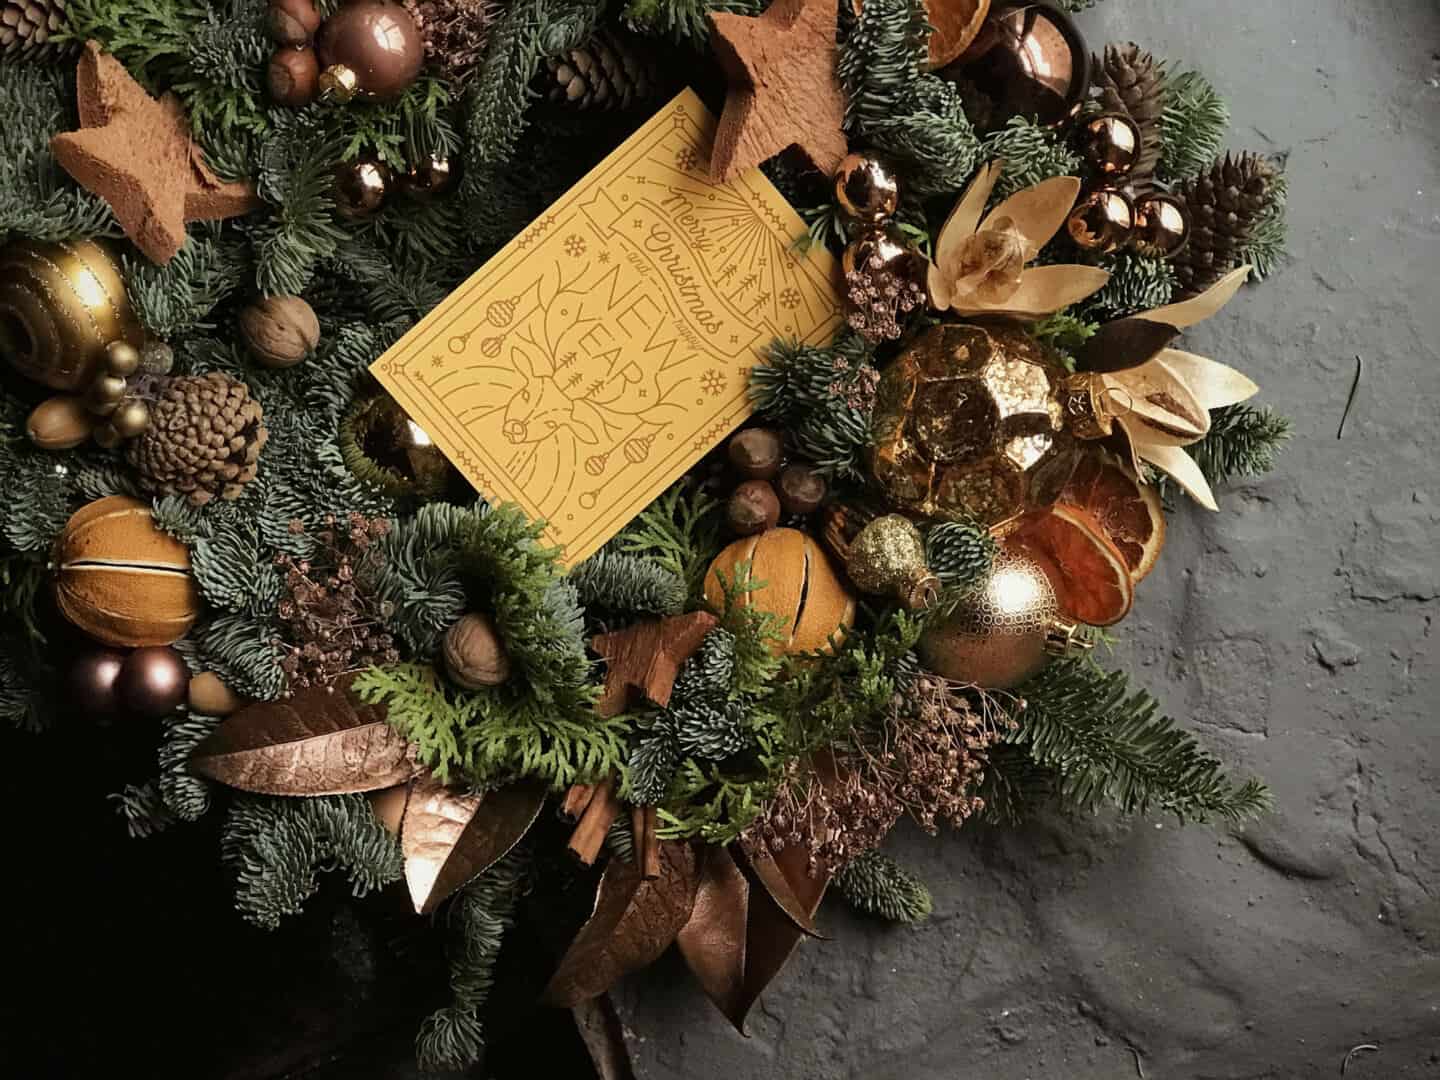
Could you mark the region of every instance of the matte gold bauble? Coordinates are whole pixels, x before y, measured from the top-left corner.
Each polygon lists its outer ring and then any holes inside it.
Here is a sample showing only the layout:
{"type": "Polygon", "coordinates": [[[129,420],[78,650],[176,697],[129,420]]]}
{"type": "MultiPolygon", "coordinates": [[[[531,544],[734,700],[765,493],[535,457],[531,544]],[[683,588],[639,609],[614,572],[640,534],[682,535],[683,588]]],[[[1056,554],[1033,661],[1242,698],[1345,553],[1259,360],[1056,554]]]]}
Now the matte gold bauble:
{"type": "Polygon", "coordinates": [[[1064,654],[1077,645],[1076,625],[1061,618],[1054,587],[1038,561],[1018,551],[1004,550],[996,558],[989,576],[968,593],[948,612],[931,618],[916,647],[926,669],[955,682],[996,690],[1013,688],[1039,672],[1053,656],[1064,654]]]}
{"type": "Polygon", "coordinates": [[[1135,225],[1131,240],[1132,247],[1137,253],[1147,257],[1165,259],[1176,255],[1187,245],[1190,228],[1189,215],[1183,204],[1173,196],[1161,193],[1147,196],[1135,204],[1135,225]]]}
{"type": "Polygon", "coordinates": [[[945,71],[971,82],[991,103],[990,120],[996,128],[1015,116],[1027,116],[1046,126],[1059,127],[1074,118],[1084,102],[1090,79],[1089,51],[1080,32],[1069,16],[1051,6],[1033,3],[1011,3],[994,6],[973,42],[959,60],[945,71]]]}
{"type": "Polygon", "coordinates": [[[363,220],[376,214],[383,206],[391,180],[391,170],[378,160],[360,160],[343,164],[336,170],[334,190],[337,211],[348,220],[363,220]]]}
{"type": "Polygon", "coordinates": [[[137,372],[141,364],[141,354],[139,349],[125,341],[115,341],[108,345],[106,351],[105,367],[110,374],[122,378],[127,378],[137,372]]]}
{"type": "Polygon", "coordinates": [[[322,22],[315,43],[316,52],[323,69],[320,82],[323,96],[337,103],[344,103],[356,97],[384,100],[399,96],[418,76],[424,60],[424,41],[418,24],[403,5],[385,0],[352,0],[322,22]]]}
{"type": "Polygon", "coordinates": [[[0,354],[21,375],[59,391],[76,391],[88,387],[104,363],[107,346],[119,340],[138,347],[143,335],[131,309],[118,262],[107,248],[97,242],[84,240],[52,244],[16,243],[0,252],[0,354]]]}
{"type": "Polygon", "coordinates": [[[150,412],[145,403],[133,398],[122,403],[110,417],[110,423],[122,439],[129,439],[137,437],[146,431],[150,423],[150,412]]]}
{"type": "Polygon", "coordinates": [[[453,190],[458,181],[458,169],[451,159],[436,153],[428,159],[414,165],[398,178],[397,185],[404,195],[421,202],[427,202],[443,196],[453,190]]]}
{"type": "Polygon", "coordinates": [[[1004,525],[1023,513],[1048,507],[1061,493],[1080,458],[1079,436],[1062,401],[1062,392],[1072,380],[1053,354],[1015,325],[942,324],[926,330],[898,355],[883,375],[873,415],[872,476],[893,507],[946,521],[972,519],[989,528],[1004,525]]]}
{"type": "Polygon", "coordinates": [[[867,225],[879,225],[893,216],[899,204],[899,187],[897,179],[881,161],[869,155],[850,153],[843,159],[836,173],[834,186],[837,203],[842,211],[856,222],[867,225]]]}
{"type": "Polygon", "coordinates": [[[1117,113],[1109,113],[1092,118],[1083,125],[1082,142],[1085,159],[1094,171],[1109,181],[1126,176],[1133,170],[1141,152],[1142,141],[1139,128],[1131,118],[1117,113]]]}
{"type": "Polygon", "coordinates": [[[123,377],[103,373],[94,380],[86,394],[86,403],[91,412],[98,416],[110,416],[117,408],[127,393],[127,382],[123,377]]]}
{"type": "Polygon", "coordinates": [[[1070,237],[1077,246],[1084,250],[1101,254],[1109,254],[1118,250],[1129,241],[1135,222],[1134,208],[1128,197],[1119,191],[1111,189],[1099,189],[1083,197],[1070,213],[1067,224],[1070,237]]]}
{"type": "Polygon", "coordinates": [[[778,615],[781,640],[775,647],[785,653],[829,651],[831,637],[839,638],[854,622],[855,602],[824,550],[810,535],[795,529],[780,528],[736,541],[720,553],[711,564],[705,581],[705,602],[716,612],[725,610],[725,587],[732,587],[743,566],[748,564],[748,581],[762,584],[739,595],[739,603],[778,615]]]}

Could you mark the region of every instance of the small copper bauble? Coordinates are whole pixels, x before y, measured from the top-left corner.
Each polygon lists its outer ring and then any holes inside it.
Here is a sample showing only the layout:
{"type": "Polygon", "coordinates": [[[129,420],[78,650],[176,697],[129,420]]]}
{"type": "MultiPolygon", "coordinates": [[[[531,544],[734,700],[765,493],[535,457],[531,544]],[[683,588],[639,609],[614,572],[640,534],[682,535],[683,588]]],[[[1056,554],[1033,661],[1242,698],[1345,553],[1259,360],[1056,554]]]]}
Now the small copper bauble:
{"type": "Polygon", "coordinates": [[[316,48],[322,68],[321,89],[326,99],[342,104],[354,98],[389,99],[400,95],[417,78],[424,60],[424,41],[419,26],[405,7],[390,0],[351,0],[325,19],[316,38],[316,48]]]}
{"type": "Polygon", "coordinates": [[[835,175],[835,196],[840,209],[854,221],[867,225],[879,225],[893,216],[899,204],[899,183],[883,162],[869,155],[850,153],[843,159],[835,175]]]}
{"type": "Polygon", "coordinates": [[[1075,637],[1077,626],[1062,619],[1052,583],[1040,563],[1023,553],[1007,549],[998,555],[987,578],[960,598],[953,607],[931,618],[916,647],[926,669],[953,681],[995,690],[1013,688],[1039,672],[1053,656],[1068,652],[1079,644],[1075,637]]]}
{"type": "Polygon", "coordinates": [[[1067,222],[1068,232],[1073,242],[1083,250],[1108,255],[1118,250],[1128,242],[1135,224],[1134,206],[1124,193],[1111,189],[1100,189],[1089,193],[1072,209],[1067,222]]]}
{"type": "Polygon", "coordinates": [[[118,701],[116,686],[126,659],[126,653],[112,649],[96,648],[82,653],[71,665],[66,675],[65,685],[72,700],[82,713],[102,716],[117,712],[118,701]]]}
{"type": "Polygon", "coordinates": [[[303,45],[281,47],[273,55],[267,69],[267,86],[271,99],[277,104],[293,108],[300,108],[314,101],[318,97],[320,72],[318,60],[313,49],[303,45]]]}
{"type": "Polygon", "coordinates": [[[1165,259],[1176,255],[1187,245],[1190,228],[1189,215],[1181,201],[1172,195],[1157,193],[1142,198],[1135,204],[1135,223],[1131,244],[1137,253],[1147,257],[1165,259]]]}
{"type": "Polygon", "coordinates": [[[110,417],[110,424],[122,439],[130,439],[139,436],[148,428],[150,421],[150,412],[145,403],[135,398],[131,398],[122,403],[110,417]]]}
{"type": "Polygon", "coordinates": [[[391,179],[391,172],[385,164],[376,160],[360,160],[343,164],[337,169],[334,189],[337,209],[341,216],[351,220],[363,220],[376,214],[383,206],[391,179]]]}
{"type": "Polygon", "coordinates": [[[1108,113],[1092,118],[1084,124],[1081,135],[1085,159],[1093,170],[1108,181],[1126,176],[1133,170],[1141,152],[1142,140],[1139,128],[1130,117],[1116,113],[1108,113]]]}
{"type": "Polygon", "coordinates": [[[153,646],[133,650],[125,660],[115,686],[120,705],[131,712],[147,717],[158,718],[177,709],[186,699],[190,677],[187,666],[178,651],[169,646],[153,646]]]}
{"type": "Polygon", "coordinates": [[[458,169],[451,159],[438,153],[425,160],[414,165],[397,179],[396,185],[404,195],[421,202],[425,202],[441,197],[454,189],[458,180],[458,169]]]}
{"type": "Polygon", "coordinates": [[[1006,3],[992,8],[975,40],[955,64],[946,69],[946,74],[966,80],[988,99],[990,126],[999,127],[1014,116],[1026,116],[1046,126],[1059,127],[1074,118],[1083,104],[1090,82],[1089,50],[1072,18],[1052,6],[1033,3],[1006,3]]]}
{"type": "Polygon", "coordinates": [[[139,369],[141,362],[141,352],[127,341],[114,341],[107,346],[105,364],[107,370],[110,374],[124,378],[129,377],[139,369]]]}

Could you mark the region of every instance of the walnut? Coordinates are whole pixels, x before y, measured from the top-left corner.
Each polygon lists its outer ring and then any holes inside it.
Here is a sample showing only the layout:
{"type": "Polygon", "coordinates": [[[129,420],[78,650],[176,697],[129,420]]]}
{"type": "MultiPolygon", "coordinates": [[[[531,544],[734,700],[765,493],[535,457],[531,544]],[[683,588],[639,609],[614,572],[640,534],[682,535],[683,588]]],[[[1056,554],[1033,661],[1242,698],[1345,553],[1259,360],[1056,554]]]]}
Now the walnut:
{"type": "Polygon", "coordinates": [[[511,663],[490,616],[481,613],[473,612],[465,615],[448,630],[444,638],[443,653],[446,670],[454,682],[465,689],[474,690],[501,685],[508,680],[511,673],[511,663]]]}
{"type": "Polygon", "coordinates": [[[239,318],[239,326],[242,337],[251,354],[264,366],[276,369],[290,367],[304,360],[317,347],[320,337],[320,327],[316,314],[307,302],[296,296],[263,297],[243,310],[239,318]]]}

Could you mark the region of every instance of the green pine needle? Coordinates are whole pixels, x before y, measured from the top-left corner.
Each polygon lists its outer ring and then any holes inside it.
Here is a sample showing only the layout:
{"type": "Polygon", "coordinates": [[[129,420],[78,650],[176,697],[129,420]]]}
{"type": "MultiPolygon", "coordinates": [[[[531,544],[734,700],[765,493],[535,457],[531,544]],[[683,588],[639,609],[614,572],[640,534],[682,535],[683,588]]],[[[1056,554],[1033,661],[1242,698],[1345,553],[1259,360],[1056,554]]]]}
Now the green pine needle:
{"type": "Polygon", "coordinates": [[[1293,425],[1289,419],[1268,409],[1236,404],[1214,410],[1211,417],[1211,428],[1205,438],[1187,448],[1211,484],[1221,484],[1235,479],[1262,474],[1272,469],[1276,455],[1291,435],[1293,425]]]}
{"type": "Polygon", "coordinates": [[[924,883],[901,867],[892,859],[876,849],[863,853],[850,861],[836,876],[834,882],[844,899],[857,911],[897,923],[914,923],[926,920],[933,911],[933,898],[924,883]]]}

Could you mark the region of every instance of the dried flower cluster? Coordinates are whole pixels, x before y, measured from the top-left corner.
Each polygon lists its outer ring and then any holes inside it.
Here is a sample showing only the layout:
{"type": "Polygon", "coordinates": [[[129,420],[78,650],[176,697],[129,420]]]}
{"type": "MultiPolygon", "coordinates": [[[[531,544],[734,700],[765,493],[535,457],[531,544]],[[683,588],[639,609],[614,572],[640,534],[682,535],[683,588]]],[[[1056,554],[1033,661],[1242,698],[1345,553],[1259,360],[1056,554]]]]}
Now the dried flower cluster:
{"type": "Polygon", "coordinates": [[[420,27],[428,62],[456,82],[463,81],[472,75],[483,57],[496,19],[502,10],[502,5],[494,0],[405,0],[405,6],[420,27]]]}
{"type": "MultiPolygon", "coordinates": [[[[284,574],[283,593],[277,609],[283,628],[278,643],[285,654],[280,663],[290,691],[327,684],[341,676],[373,665],[397,662],[401,657],[385,624],[389,603],[375,600],[359,586],[376,554],[375,543],[388,532],[388,521],[351,513],[344,522],[328,514],[313,536],[317,548],[311,558],[299,558],[283,552],[275,557],[284,574]]],[[[299,535],[308,531],[301,521],[291,521],[290,532],[299,535]]]]}
{"type": "Polygon", "coordinates": [[[758,857],[798,844],[808,848],[810,873],[836,872],[857,855],[877,848],[902,814],[909,814],[925,831],[934,833],[942,820],[957,828],[985,805],[975,792],[982,780],[989,749],[1003,733],[983,699],[980,712],[945,680],[926,673],[915,680],[907,694],[897,694],[886,717],[872,737],[860,743],[838,760],[831,776],[808,764],[791,762],[778,795],[741,839],[747,853],[758,857]]]}
{"type": "Polygon", "coordinates": [[[920,284],[903,271],[910,260],[899,260],[901,270],[875,253],[863,264],[846,273],[847,322],[855,331],[871,341],[893,340],[901,336],[899,318],[921,306],[925,300],[925,293],[920,284]]]}
{"type": "Polygon", "coordinates": [[[879,371],[864,359],[853,359],[837,351],[832,362],[835,377],[828,385],[827,389],[832,396],[845,402],[850,408],[868,414],[873,408],[880,379],[879,371]]]}

